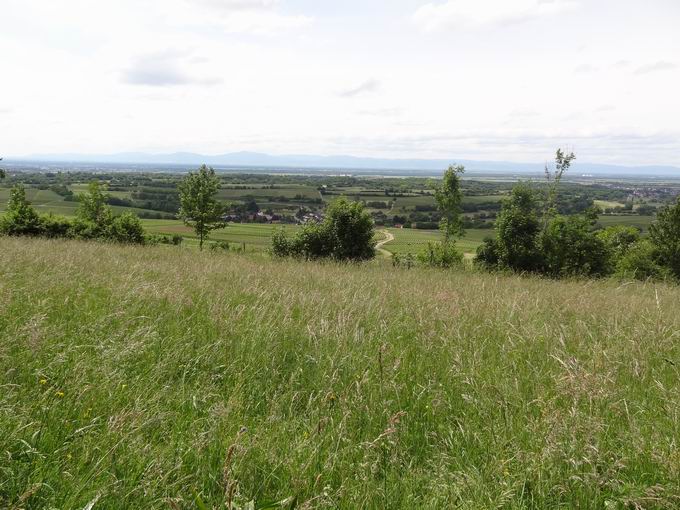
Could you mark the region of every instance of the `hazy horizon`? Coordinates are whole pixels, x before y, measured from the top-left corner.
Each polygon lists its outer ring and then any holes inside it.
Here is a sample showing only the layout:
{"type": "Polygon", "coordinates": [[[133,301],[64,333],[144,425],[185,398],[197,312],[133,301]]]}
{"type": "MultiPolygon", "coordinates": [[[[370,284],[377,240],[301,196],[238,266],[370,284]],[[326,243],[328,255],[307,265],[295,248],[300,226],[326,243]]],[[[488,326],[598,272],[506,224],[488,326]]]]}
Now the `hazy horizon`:
{"type": "Polygon", "coordinates": [[[0,155],[8,158],[44,154],[113,154],[127,152],[224,154],[244,151],[278,155],[354,156],[387,159],[454,159],[542,163],[560,146],[574,148],[580,160],[595,164],[680,166],[680,100],[680,38],[677,34],[680,4],[672,0],[653,0],[643,3],[632,0],[348,0],[342,3],[301,0],[126,0],[114,2],[7,0],[3,6],[3,30],[0,36],[4,80],[0,81],[0,155]]]}

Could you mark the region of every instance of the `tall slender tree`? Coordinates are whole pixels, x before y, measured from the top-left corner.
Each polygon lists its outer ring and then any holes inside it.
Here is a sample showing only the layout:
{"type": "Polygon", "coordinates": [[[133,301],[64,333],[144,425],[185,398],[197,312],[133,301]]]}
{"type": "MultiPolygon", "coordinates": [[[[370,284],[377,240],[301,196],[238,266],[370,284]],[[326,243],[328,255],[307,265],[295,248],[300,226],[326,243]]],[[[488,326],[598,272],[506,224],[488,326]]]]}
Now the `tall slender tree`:
{"type": "Polygon", "coordinates": [[[555,168],[552,172],[546,163],[545,168],[545,176],[548,183],[548,188],[544,213],[544,228],[546,228],[549,222],[557,213],[557,190],[564,173],[568,171],[576,157],[573,151],[569,152],[564,151],[558,147],[555,157],[555,168]]]}
{"type": "Polygon", "coordinates": [[[435,189],[434,195],[438,208],[442,215],[442,219],[440,223],[440,228],[444,234],[444,239],[446,243],[453,241],[464,234],[462,218],[462,202],[461,179],[460,175],[464,173],[464,166],[460,165],[456,166],[450,166],[445,173],[442,184],[435,189]]]}
{"type": "Polygon", "coordinates": [[[221,219],[225,209],[217,200],[216,196],[220,188],[220,181],[213,168],[203,165],[195,172],[190,172],[179,185],[180,201],[180,209],[179,213],[185,224],[193,228],[199,240],[199,246],[202,251],[204,242],[209,237],[210,231],[225,227],[226,223],[221,219]]]}

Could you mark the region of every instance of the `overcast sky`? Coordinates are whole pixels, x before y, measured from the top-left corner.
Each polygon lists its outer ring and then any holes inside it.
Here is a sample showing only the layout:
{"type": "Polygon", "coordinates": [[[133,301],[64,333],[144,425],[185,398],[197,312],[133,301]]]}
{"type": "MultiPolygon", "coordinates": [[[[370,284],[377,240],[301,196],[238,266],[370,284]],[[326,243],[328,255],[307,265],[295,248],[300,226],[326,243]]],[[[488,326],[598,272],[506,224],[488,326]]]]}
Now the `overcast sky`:
{"type": "Polygon", "coordinates": [[[571,145],[584,162],[680,165],[680,0],[53,0],[0,0],[0,153],[11,156],[41,153],[107,153],[124,151],[221,153],[245,150],[273,153],[348,154],[360,156],[543,161],[559,146],[571,145]]]}

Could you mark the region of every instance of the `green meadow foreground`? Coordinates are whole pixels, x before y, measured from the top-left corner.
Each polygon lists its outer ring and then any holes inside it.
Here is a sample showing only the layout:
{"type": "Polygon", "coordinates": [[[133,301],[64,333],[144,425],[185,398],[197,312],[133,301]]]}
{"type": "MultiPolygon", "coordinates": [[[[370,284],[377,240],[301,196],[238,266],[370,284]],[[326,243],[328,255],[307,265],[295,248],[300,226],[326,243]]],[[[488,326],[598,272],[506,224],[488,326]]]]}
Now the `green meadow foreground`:
{"type": "Polygon", "coordinates": [[[129,508],[267,508],[266,502],[287,500],[281,508],[508,508],[680,508],[680,287],[601,281],[554,281],[460,271],[398,270],[384,259],[360,266],[276,261],[263,254],[212,253],[172,247],[136,248],[90,243],[1,238],[0,259],[0,508],[110,509],[129,508]]]}

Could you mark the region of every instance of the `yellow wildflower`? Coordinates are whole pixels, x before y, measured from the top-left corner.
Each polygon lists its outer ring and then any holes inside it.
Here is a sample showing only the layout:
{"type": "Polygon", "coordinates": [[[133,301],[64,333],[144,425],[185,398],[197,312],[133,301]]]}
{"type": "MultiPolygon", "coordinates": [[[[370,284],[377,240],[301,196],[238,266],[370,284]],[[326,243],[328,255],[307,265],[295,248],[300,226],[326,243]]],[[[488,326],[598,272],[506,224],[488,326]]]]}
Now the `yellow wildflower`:
{"type": "Polygon", "coordinates": [[[64,397],[65,393],[61,391],[57,391],[55,394],[56,396],[61,398],[64,397]]]}
{"type": "Polygon", "coordinates": [[[42,385],[45,385],[47,382],[47,380],[45,379],[40,379],[39,383],[42,385]]]}

